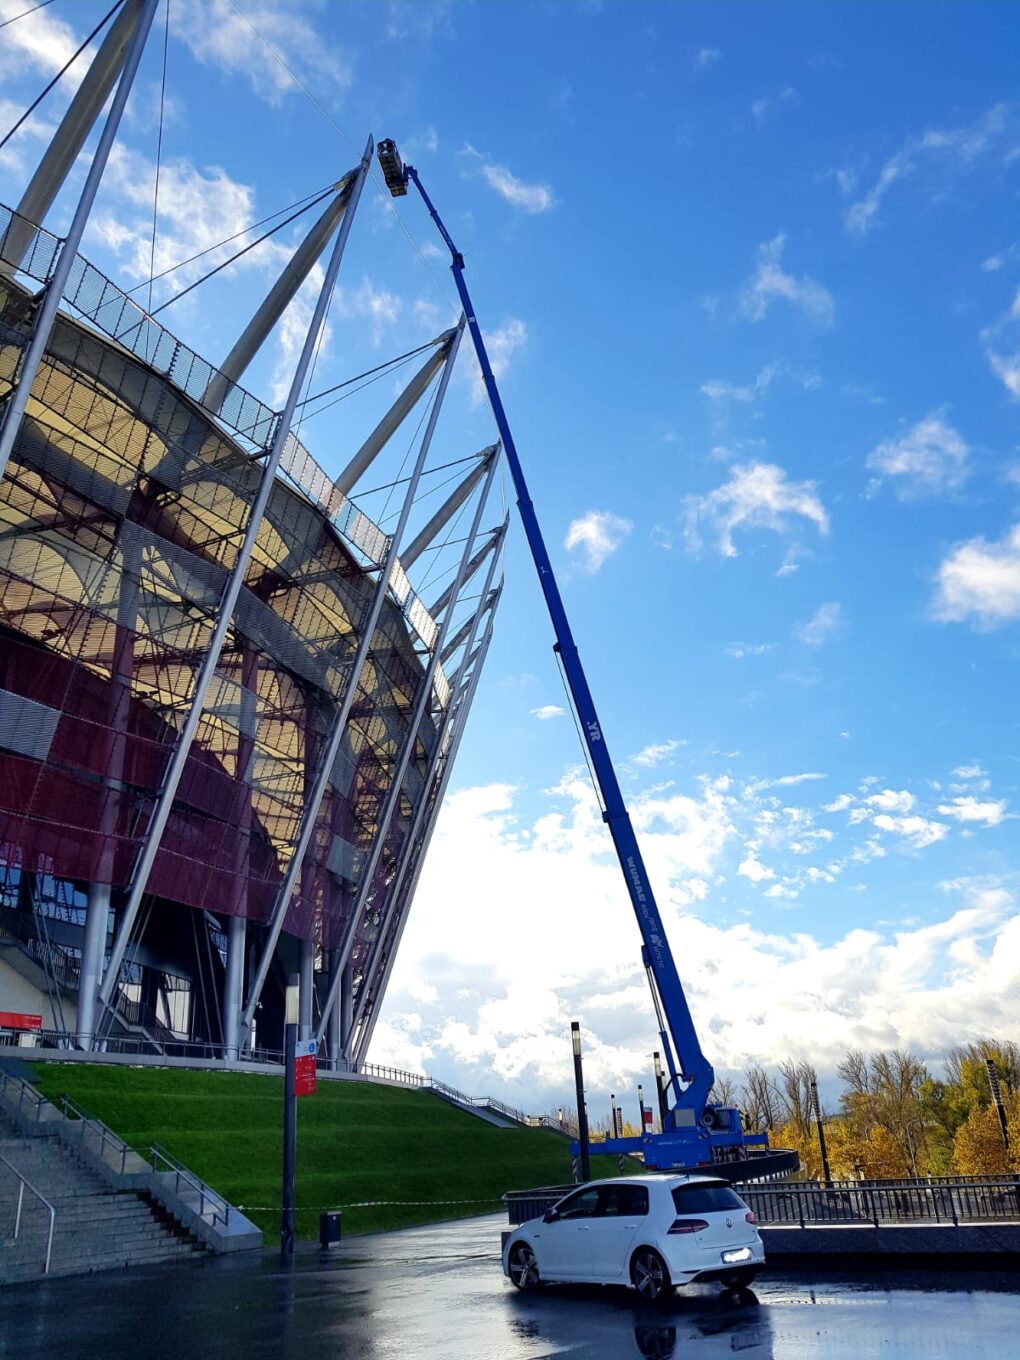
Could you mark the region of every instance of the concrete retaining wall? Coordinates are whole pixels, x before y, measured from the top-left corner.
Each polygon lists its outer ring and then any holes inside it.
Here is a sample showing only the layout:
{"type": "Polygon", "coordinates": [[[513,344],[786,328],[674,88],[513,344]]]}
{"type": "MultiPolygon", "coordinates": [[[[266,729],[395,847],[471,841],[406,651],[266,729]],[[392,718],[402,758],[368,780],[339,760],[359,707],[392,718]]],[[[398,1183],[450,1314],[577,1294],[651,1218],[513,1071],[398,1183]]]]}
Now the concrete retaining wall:
{"type": "Polygon", "coordinates": [[[854,1225],[809,1226],[761,1226],[760,1231],[768,1259],[807,1257],[885,1256],[900,1259],[911,1256],[943,1256],[1020,1255],[1020,1223],[962,1224],[964,1225],[914,1224],[884,1224],[878,1227],[854,1225]]]}

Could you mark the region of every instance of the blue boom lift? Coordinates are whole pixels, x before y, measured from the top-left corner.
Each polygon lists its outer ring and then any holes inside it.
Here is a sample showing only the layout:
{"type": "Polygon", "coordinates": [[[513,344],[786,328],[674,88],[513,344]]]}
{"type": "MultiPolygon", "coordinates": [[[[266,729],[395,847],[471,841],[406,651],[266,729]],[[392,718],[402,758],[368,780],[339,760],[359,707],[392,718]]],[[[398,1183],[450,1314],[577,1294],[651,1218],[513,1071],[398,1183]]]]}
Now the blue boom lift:
{"type": "Polygon", "coordinates": [[[452,272],[513,481],[520,515],[553,627],[555,644],[604,807],[603,818],[611,834],[643,940],[642,956],[649,982],[667,1068],[660,1097],[662,1131],[631,1138],[614,1137],[593,1146],[590,1151],[610,1155],[641,1153],[649,1169],[690,1169],[711,1164],[714,1171],[735,1180],[797,1169],[796,1153],[769,1151],[767,1134],[744,1132],[738,1109],[708,1102],[714,1081],[713,1069],[701,1047],[571,629],[464,277],[464,262],[413,166],[403,164],[395,143],[387,138],[378,144],[378,157],[387,188],[394,197],[406,195],[408,183],[414,184],[450,252],[452,272]]]}

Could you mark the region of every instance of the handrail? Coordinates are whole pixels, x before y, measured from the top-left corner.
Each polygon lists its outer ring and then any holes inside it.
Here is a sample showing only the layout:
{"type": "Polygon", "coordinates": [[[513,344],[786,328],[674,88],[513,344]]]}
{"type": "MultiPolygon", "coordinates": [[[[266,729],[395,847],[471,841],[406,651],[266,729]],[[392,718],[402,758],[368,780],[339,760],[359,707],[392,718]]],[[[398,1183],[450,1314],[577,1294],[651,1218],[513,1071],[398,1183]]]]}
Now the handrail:
{"type": "Polygon", "coordinates": [[[81,1137],[83,1146],[88,1129],[94,1129],[99,1134],[99,1155],[101,1160],[106,1162],[106,1149],[107,1143],[111,1144],[115,1153],[119,1154],[121,1176],[125,1173],[127,1156],[132,1150],[130,1145],[100,1120],[88,1114],[69,1097],[65,1094],[58,1098],[66,1123],[79,1123],[81,1128],[81,1137]]]}
{"type": "Polygon", "coordinates": [[[42,1203],[49,1213],[49,1225],[44,1270],[44,1274],[49,1273],[50,1268],[55,1225],[56,1209],[8,1159],[0,1153],[0,1160],[17,1178],[19,1182],[18,1200],[12,1240],[17,1240],[20,1232],[24,1192],[26,1188],[42,1203]]]}
{"type": "Polygon", "coordinates": [[[154,1142],[149,1149],[153,1173],[159,1174],[173,1173],[175,1177],[175,1191],[179,1194],[182,1180],[199,1195],[199,1217],[206,1219],[205,1207],[207,1200],[212,1210],[211,1222],[213,1226],[221,1219],[224,1225],[229,1223],[230,1204],[224,1197],[219,1195],[182,1163],[159,1144],[154,1142]],[[166,1172],[160,1172],[157,1162],[165,1164],[166,1172]]]}
{"type": "Polygon", "coordinates": [[[19,1113],[27,1102],[35,1107],[35,1121],[39,1121],[42,1107],[48,1102],[26,1082],[5,1068],[0,1068],[0,1093],[10,1099],[7,1095],[8,1087],[13,1085],[18,1090],[17,1107],[19,1113]]]}

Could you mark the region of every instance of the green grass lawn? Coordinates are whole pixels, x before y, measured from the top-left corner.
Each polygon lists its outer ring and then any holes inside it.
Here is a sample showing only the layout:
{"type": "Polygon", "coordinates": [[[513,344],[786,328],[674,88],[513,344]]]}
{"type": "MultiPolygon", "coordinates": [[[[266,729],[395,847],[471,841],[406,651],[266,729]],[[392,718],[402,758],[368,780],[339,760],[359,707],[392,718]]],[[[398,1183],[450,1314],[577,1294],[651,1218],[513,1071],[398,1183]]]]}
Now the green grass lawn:
{"type": "MultiPolygon", "coordinates": [[[[344,1235],[498,1211],[505,1190],[569,1182],[569,1143],[547,1129],[497,1129],[426,1092],[353,1081],[320,1081],[316,1095],[298,1100],[297,1234],[302,1238],[316,1238],[321,1209],[343,1208],[344,1235]],[[367,1201],[402,1201],[355,1208],[367,1201]]],[[[46,1062],[34,1065],[49,1100],[64,1093],[136,1148],[158,1142],[256,1222],[271,1241],[278,1231],[282,1148],[282,1077],[237,1073],[46,1062]]],[[[592,1158],[592,1175],[618,1175],[616,1158],[592,1158]]]]}

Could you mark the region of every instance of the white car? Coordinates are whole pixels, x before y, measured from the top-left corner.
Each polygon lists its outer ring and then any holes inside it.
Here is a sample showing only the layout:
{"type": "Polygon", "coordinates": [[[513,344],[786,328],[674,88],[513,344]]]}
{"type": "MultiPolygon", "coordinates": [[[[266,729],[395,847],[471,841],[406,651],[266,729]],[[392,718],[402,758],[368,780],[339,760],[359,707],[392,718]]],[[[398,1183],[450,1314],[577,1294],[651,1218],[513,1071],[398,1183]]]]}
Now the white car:
{"type": "Polygon", "coordinates": [[[734,1289],[748,1286],[763,1263],[765,1254],[754,1215],[728,1182],[709,1176],[648,1174],[589,1183],[568,1194],[542,1216],[523,1223],[509,1232],[503,1252],[503,1273],[521,1290],[533,1289],[546,1282],[582,1282],[632,1285],[645,1300],[656,1301],[676,1287],[699,1281],[718,1281],[734,1289]]]}

